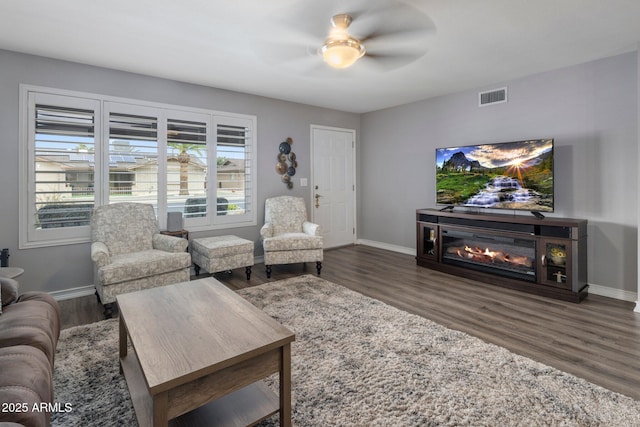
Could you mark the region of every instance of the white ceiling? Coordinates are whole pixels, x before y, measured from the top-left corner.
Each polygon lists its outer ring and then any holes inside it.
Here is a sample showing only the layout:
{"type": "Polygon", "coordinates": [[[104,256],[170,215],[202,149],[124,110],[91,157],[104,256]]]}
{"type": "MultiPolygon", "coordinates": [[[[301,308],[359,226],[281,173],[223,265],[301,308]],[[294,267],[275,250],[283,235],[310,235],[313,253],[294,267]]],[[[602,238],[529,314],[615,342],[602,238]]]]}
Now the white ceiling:
{"type": "Polygon", "coordinates": [[[472,88],[486,88],[514,78],[636,50],[640,41],[640,0],[408,0],[401,2],[390,0],[5,0],[0,3],[0,48],[237,91],[352,112],[366,112],[472,88]],[[315,53],[326,37],[331,15],[347,12],[356,15],[349,32],[360,38],[374,31],[386,32],[400,28],[407,30],[401,35],[380,37],[364,43],[369,53],[411,52],[423,55],[402,66],[387,67],[385,63],[366,57],[347,70],[330,69],[315,53]],[[421,31],[407,31],[416,25],[420,25],[421,31]]]}

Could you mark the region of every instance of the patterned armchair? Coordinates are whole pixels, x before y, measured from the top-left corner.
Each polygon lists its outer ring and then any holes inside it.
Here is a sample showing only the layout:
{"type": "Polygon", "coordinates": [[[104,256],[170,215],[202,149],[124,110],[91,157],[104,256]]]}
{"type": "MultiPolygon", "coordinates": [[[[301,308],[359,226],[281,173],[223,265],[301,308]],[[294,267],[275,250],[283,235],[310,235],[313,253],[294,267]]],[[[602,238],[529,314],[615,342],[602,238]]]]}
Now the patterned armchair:
{"type": "Polygon", "coordinates": [[[323,240],[319,225],[307,221],[307,214],[304,199],[290,196],[280,196],[265,200],[265,223],[260,231],[263,242],[264,256],[267,277],[271,278],[271,265],[316,262],[317,272],[320,276],[323,258],[323,240]]]}
{"type": "Polygon", "coordinates": [[[91,214],[91,235],[92,239],[91,256],[95,266],[94,282],[98,298],[105,308],[105,317],[109,318],[112,313],[112,305],[117,295],[133,291],[187,281],[190,279],[191,256],[186,250],[188,243],[186,239],[160,234],[153,207],[147,204],[137,203],[118,203],[96,207],[91,214]]]}

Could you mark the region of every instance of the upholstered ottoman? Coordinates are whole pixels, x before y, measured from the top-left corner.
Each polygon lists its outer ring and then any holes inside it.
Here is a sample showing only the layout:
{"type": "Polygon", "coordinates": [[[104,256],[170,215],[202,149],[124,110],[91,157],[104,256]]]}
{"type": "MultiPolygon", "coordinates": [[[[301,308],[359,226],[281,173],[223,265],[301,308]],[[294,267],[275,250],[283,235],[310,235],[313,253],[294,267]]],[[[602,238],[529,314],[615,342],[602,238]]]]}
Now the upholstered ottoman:
{"type": "Polygon", "coordinates": [[[211,237],[191,239],[190,244],[190,249],[192,260],[195,266],[196,275],[200,275],[200,268],[205,269],[208,273],[212,273],[246,267],[246,272],[247,280],[250,280],[251,268],[254,263],[254,242],[231,235],[211,237]]]}

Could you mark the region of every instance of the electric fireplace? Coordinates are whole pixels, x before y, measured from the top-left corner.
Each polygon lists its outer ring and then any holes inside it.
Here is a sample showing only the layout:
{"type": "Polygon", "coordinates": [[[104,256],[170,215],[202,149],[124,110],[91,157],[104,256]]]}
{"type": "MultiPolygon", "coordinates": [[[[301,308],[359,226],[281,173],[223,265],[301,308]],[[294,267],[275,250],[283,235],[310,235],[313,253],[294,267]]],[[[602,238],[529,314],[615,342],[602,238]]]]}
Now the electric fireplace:
{"type": "Polygon", "coordinates": [[[491,214],[432,209],[418,209],[416,213],[416,263],[420,266],[490,284],[574,302],[579,302],[588,295],[587,270],[587,221],[579,219],[547,217],[542,218],[524,215],[491,214]]]}
{"type": "Polygon", "coordinates": [[[503,276],[532,282],[536,282],[536,240],[532,238],[515,237],[479,231],[469,231],[446,228],[442,230],[442,263],[455,265],[503,276]]]}

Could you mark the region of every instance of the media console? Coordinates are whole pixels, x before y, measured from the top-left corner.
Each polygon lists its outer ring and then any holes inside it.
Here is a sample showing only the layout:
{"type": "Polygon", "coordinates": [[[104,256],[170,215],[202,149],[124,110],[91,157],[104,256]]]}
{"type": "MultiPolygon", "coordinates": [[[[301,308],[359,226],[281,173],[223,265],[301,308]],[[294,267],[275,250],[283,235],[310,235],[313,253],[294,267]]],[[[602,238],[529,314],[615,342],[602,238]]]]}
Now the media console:
{"type": "Polygon", "coordinates": [[[588,295],[587,273],[587,220],[549,217],[540,218],[527,216],[447,211],[435,209],[420,209],[416,211],[417,231],[417,265],[492,284],[578,303],[588,295]]]}

